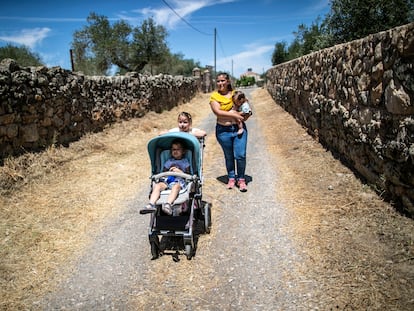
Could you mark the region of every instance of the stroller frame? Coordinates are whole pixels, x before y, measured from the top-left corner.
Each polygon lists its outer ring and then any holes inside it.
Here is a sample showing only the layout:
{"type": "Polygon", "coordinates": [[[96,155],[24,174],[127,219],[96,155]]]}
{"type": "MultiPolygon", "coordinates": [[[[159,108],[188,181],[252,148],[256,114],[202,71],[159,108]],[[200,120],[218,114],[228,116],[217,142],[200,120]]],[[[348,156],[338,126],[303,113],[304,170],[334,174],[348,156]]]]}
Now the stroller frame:
{"type": "Polygon", "coordinates": [[[185,255],[189,261],[195,254],[196,244],[195,239],[197,234],[195,229],[201,227],[201,233],[210,233],[211,221],[211,205],[202,200],[202,186],[203,182],[202,169],[203,158],[204,138],[197,139],[196,137],[190,134],[181,132],[172,132],[155,137],[148,142],[148,151],[152,166],[150,194],[152,191],[153,185],[161,179],[169,176],[180,177],[186,181],[186,188],[181,190],[177,198],[173,203],[173,209],[182,211],[179,213],[174,213],[173,216],[165,214],[161,208],[162,204],[166,202],[170,190],[163,190],[155,205],[157,209],[156,212],[151,214],[148,232],[149,240],[151,248],[152,259],[156,259],[167,251],[162,248],[159,237],[177,237],[182,238],[185,255]],[[171,144],[175,139],[179,139],[184,142],[186,151],[185,157],[189,160],[191,169],[191,174],[172,172],[162,172],[164,163],[170,156],[170,152],[171,144]]]}

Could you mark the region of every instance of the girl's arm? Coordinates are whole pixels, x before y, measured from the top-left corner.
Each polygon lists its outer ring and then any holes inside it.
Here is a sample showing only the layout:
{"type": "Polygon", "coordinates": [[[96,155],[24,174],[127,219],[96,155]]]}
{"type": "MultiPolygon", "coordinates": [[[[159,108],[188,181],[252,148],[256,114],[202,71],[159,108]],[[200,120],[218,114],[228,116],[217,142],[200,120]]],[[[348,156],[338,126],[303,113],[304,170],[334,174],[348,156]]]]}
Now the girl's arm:
{"type": "Polygon", "coordinates": [[[198,138],[201,138],[206,136],[207,134],[204,130],[198,129],[192,129],[192,134],[198,138]]]}

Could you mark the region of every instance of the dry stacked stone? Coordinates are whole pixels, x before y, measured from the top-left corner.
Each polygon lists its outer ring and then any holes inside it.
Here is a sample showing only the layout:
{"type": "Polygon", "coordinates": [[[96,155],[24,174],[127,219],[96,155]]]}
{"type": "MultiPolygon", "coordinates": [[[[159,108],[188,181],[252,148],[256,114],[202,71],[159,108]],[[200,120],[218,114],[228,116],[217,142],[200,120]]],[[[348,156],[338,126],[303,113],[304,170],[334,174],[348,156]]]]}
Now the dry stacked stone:
{"type": "Polygon", "coordinates": [[[413,66],[414,54],[414,22],[397,28],[371,35],[365,38],[325,49],[273,67],[267,73],[267,89],[275,100],[324,145],[338,155],[370,183],[376,186],[378,190],[383,191],[404,212],[414,217],[414,70],[413,66]]]}
{"type": "Polygon", "coordinates": [[[196,79],[190,77],[163,75],[154,76],[135,73],[130,73],[123,76],[86,76],[80,73],[76,73],[57,67],[20,67],[13,59],[3,59],[0,64],[0,159],[13,155],[17,155],[23,152],[41,150],[53,144],[66,144],[78,139],[86,133],[100,131],[107,125],[122,120],[144,116],[149,111],[162,112],[191,99],[198,92],[196,79]]]}

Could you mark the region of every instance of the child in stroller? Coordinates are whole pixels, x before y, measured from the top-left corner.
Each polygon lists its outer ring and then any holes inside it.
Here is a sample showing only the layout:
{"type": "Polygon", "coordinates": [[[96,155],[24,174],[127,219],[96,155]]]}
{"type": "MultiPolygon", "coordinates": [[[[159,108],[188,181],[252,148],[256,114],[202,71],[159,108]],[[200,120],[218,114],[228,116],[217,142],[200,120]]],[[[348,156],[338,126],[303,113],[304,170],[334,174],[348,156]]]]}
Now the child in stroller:
{"type": "Polygon", "coordinates": [[[169,251],[161,241],[167,240],[181,241],[188,260],[195,255],[196,241],[195,236],[201,233],[209,233],[211,225],[211,204],[202,200],[202,186],[203,182],[202,171],[202,164],[204,143],[201,137],[201,141],[191,134],[183,132],[171,132],[152,138],[148,143],[148,151],[151,162],[151,185],[149,194],[150,202],[140,213],[150,215],[150,221],[148,235],[151,248],[152,260],[169,251]]]}
{"type": "MultiPolygon", "coordinates": [[[[140,210],[141,214],[151,213],[156,211],[155,204],[163,190],[170,189],[171,191],[167,198],[167,202],[162,205],[162,211],[168,215],[173,215],[172,204],[178,196],[179,191],[185,187],[185,181],[182,177],[169,176],[161,179],[155,184],[151,193],[149,203],[145,208],[140,210]]],[[[175,139],[171,145],[171,157],[165,162],[163,170],[165,172],[180,172],[190,174],[190,164],[187,158],[184,157],[185,153],[184,144],[181,140],[175,139]]]]}

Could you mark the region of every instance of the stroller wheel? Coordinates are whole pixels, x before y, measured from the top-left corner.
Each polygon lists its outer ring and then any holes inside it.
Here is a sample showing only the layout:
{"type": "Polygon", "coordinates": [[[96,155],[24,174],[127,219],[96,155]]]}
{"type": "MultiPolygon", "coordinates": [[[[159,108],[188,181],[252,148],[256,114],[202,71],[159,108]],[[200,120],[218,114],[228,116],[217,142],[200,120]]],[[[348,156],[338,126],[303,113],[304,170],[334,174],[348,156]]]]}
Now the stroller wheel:
{"type": "Polygon", "coordinates": [[[205,233],[209,234],[210,233],[211,223],[211,207],[209,203],[205,202],[204,205],[204,227],[205,233]]]}
{"type": "Polygon", "coordinates": [[[156,242],[152,242],[154,241],[150,242],[151,248],[151,252],[152,256],[151,260],[153,260],[157,259],[160,255],[160,251],[159,247],[156,242]]]}
{"type": "Polygon", "coordinates": [[[191,245],[190,244],[186,244],[185,247],[185,253],[188,260],[191,260],[193,255],[193,249],[191,245]]]}

